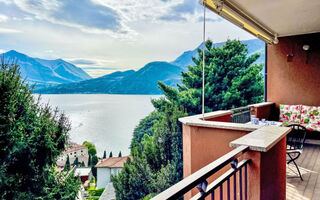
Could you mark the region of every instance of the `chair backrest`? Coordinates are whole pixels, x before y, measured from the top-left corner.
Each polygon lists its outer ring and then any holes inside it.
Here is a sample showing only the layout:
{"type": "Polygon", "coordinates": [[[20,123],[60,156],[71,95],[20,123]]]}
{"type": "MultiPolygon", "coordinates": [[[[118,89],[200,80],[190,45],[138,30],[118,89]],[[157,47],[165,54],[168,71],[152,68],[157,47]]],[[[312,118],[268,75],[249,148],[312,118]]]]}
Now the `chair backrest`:
{"type": "Polygon", "coordinates": [[[305,127],[298,124],[290,124],[292,125],[288,125],[288,127],[292,127],[292,128],[291,132],[287,135],[287,149],[291,149],[292,150],[297,149],[301,149],[302,150],[304,145],[306,134],[306,129],[305,127]]]}

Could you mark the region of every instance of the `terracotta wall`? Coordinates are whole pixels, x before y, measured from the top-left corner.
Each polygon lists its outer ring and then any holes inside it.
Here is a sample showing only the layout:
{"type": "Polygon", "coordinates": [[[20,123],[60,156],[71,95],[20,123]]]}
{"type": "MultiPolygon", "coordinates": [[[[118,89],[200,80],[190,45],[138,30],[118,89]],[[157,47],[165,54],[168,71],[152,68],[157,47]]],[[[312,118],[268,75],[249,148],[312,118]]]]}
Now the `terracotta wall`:
{"type": "Polygon", "coordinates": [[[268,45],[267,50],[267,65],[268,69],[267,80],[267,100],[276,103],[277,107],[280,104],[296,104],[315,105],[320,106],[320,33],[312,34],[279,38],[279,43],[274,45],[268,45]],[[310,49],[308,53],[301,48],[305,44],[310,44],[310,49]],[[288,56],[289,54],[289,62],[288,60],[288,56]]]}
{"type": "MultiPolygon", "coordinates": [[[[184,177],[186,177],[197,171],[203,167],[216,160],[227,153],[234,149],[234,148],[229,147],[229,143],[234,140],[241,137],[250,131],[231,130],[225,129],[221,129],[183,125],[183,169],[184,177]]],[[[209,182],[213,181],[229,168],[229,166],[207,179],[209,182]]],[[[189,199],[199,191],[193,188],[192,193],[190,192],[185,195],[185,199],[189,199]]]]}

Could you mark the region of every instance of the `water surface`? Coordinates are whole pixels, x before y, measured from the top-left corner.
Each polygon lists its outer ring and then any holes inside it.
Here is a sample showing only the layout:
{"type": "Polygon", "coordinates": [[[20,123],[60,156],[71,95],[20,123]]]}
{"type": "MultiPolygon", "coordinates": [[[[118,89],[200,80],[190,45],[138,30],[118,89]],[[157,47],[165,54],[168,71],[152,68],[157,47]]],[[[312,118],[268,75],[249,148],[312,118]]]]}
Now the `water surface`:
{"type": "Polygon", "coordinates": [[[117,95],[95,94],[69,94],[67,95],[42,95],[42,102],[48,102],[53,107],[57,107],[65,112],[72,124],[72,128],[70,132],[70,137],[72,141],[81,144],[85,141],[89,141],[95,144],[99,155],[102,156],[104,150],[106,150],[108,154],[111,150],[114,156],[118,155],[120,150],[124,156],[130,153],[129,147],[132,136],[133,130],[140,120],[154,110],[150,100],[153,98],[158,98],[161,96],[155,95],[117,95]]]}

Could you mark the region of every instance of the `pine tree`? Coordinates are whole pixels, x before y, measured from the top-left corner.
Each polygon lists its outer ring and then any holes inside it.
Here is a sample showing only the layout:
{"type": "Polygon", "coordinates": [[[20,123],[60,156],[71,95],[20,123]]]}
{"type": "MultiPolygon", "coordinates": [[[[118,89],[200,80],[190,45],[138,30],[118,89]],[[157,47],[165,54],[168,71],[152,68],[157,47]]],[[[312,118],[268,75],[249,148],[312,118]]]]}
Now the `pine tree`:
{"type": "Polygon", "coordinates": [[[79,165],[79,161],[78,157],[76,157],[73,163],[73,166],[78,167],[79,165]]]}
{"type": "Polygon", "coordinates": [[[118,157],[122,157],[122,155],[121,150],[118,155],[118,157]]]}
{"type": "MultiPolygon", "coordinates": [[[[209,112],[217,110],[224,110],[239,107],[263,101],[263,77],[261,73],[263,65],[253,64],[259,58],[259,54],[253,54],[248,57],[248,48],[241,41],[235,40],[229,40],[221,47],[214,47],[212,41],[208,40],[205,44],[206,48],[205,88],[205,111],[209,112]]],[[[187,72],[182,72],[181,85],[178,85],[178,89],[168,86],[161,82],[159,83],[159,87],[163,92],[165,97],[158,100],[154,100],[153,102],[156,108],[161,108],[163,104],[168,103],[168,101],[177,105],[182,105],[190,115],[201,113],[202,105],[201,101],[202,97],[202,51],[198,48],[198,59],[194,58],[193,59],[195,66],[189,66],[187,72]]]]}
{"type": "Polygon", "coordinates": [[[64,170],[69,171],[70,169],[70,162],[69,155],[67,155],[67,158],[66,163],[64,169],[64,170]]]}
{"type": "Polygon", "coordinates": [[[106,157],[106,150],[104,150],[103,159],[107,158],[106,157]]]}
{"type": "MultiPolygon", "coordinates": [[[[151,196],[164,190],[182,179],[183,168],[182,163],[182,132],[181,123],[177,121],[179,117],[201,113],[202,83],[202,51],[198,48],[198,59],[193,58],[194,66],[189,66],[187,72],[182,72],[181,84],[177,89],[159,82],[158,86],[164,94],[164,97],[152,101],[153,105],[157,110],[139,122],[139,125],[135,128],[130,147],[133,161],[127,162],[125,166],[118,176],[113,177],[113,183],[116,193],[117,199],[139,199],[151,196]]],[[[259,102],[263,100],[263,84],[261,72],[263,65],[254,64],[260,55],[256,54],[248,55],[248,47],[237,40],[229,40],[221,47],[214,47],[210,40],[205,43],[206,50],[205,87],[205,111],[208,112],[223,109],[229,109],[259,102]]]]}
{"type": "Polygon", "coordinates": [[[0,199],[75,199],[80,185],[78,181],[74,179],[72,174],[67,176],[65,171],[57,173],[55,169],[57,159],[65,149],[70,129],[70,124],[66,116],[57,109],[53,110],[48,104],[42,105],[39,96],[38,100],[33,94],[29,86],[21,78],[18,65],[10,63],[5,63],[2,58],[0,70],[0,155],[0,199]]]}
{"type": "Polygon", "coordinates": [[[88,166],[89,168],[92,164],[92,160],[90,155],[89,154],[88,162],[88,166]]]}
{"type": "Polygon", "coordinates": [[[109,158],[113,157],[112,150],[109,155],[109,158]]]}

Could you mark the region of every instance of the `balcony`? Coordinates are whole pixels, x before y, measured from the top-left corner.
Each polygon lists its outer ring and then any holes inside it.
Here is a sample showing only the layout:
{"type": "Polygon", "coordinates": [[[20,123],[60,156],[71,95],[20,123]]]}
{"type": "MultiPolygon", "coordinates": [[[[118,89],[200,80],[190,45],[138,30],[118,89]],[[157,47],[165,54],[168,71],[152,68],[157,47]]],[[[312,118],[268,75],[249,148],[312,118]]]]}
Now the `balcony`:
{"type": "Polygon", "coordinates": [[[317,181],[320,170],[320,146],[312,145],[307,145],[302,155],[298,160],[304,181],[297,177],[296,170],[293,165],[286,165],[286,135],[291,129],[287,127],[282,127],[247,124],[250,119],[250,114],[255,114],[259,119],[263,118],[274,121],[278,113],[274,103],[270,102],[265,102],[231,110],[208,113],[204,115],[204,120],[202,115],[197,115],[179,119],[183,124],[183,148],[184,180],[183,180],[157,196],[153,199],[175,199],[184,195],[184,199],[250,199],[254,200],[261,199],[313,199],[318,196],[320,185],[320,175],[317,181]]]}

